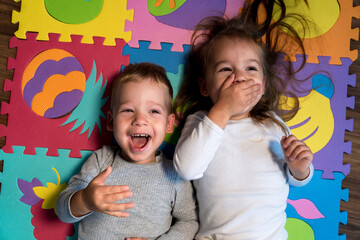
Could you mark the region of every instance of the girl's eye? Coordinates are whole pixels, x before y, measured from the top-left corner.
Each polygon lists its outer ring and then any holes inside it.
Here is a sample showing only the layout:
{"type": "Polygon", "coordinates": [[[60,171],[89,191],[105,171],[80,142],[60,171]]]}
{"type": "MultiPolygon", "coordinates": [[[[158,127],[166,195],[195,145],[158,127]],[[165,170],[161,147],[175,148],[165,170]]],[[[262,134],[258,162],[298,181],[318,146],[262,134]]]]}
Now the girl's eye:
{"type": "Polygon", "coordinates": [[[232,71],[232,69],[227,67],[223,67],[225,68],[222,68],[218,71],[221,72],[228,71],[232,71]]]}
{"type": "Polygon", "coordinates": [[[247,69],[247,70],[252,71],[257,71],[258,70],[257,67],[253,66],[249,66],[247,69]]]}

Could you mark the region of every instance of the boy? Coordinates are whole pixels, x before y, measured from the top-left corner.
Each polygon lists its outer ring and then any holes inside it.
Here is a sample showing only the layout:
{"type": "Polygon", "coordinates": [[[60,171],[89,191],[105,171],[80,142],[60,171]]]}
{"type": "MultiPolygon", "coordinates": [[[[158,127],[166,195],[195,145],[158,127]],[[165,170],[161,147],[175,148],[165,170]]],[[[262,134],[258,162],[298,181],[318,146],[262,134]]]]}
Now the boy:
{"type": "Polygon", "coordinates": [[[163,68],[150,63],[141,63],[127,66],[115,81],[112,92],[111,109],[107,114],[107,129],[113,132],[115,139],[119,146],[115,147],[106,146],[94,152],[84,164],[80,172],[70,179],[68,187],[60,194],[57,204],[57,214],[62,221],[71,223],[80,221],[78,232],[80,239],[129,239],[133,238],[156,239],[193,239],[198,229],[195,199],[191,183],[183,180],[179,177],[173,167],[172,161],[166,159],[162,153],[157,150],[163,141],[166,133],[173,132],[174,114],[171,114],[172,88],[163,68]]]}

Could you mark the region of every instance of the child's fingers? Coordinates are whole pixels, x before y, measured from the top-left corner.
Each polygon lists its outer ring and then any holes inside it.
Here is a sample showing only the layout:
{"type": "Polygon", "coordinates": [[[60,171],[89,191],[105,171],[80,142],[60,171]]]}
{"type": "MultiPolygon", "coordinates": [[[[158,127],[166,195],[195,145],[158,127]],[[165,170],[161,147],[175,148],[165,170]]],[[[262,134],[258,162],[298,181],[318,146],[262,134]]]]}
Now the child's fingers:
{"type": "Polygon", "coordinates": [[[98,175],[92,180],[92,183],[99,185],[104,185],[105,183],[105,181],[109,175],[110,175],[112,171],[112,167],[110,166],[108,166],[106,170],[102,172],[98,175]]]}
{"type": "Polygon", "coordinates": [[[297,144],[296,146],[292,146],[295,144],[293,144],[286,150],[285,155],[288,159],[292,161],[296,160],[300,160],[304,158],[307,154],[308,156],[308,152],[311,152],[307,146],[302,144],[297,144]]]}
{"type": "Polygon", "coordinates": [[[281,144],[283,148],[283,149],[287,149],[292,143],[292,142],[297,141],[299,140],[293,135],[291,135],[287,137],[285,136],[284,135],[282,139],[281,140],[281,144]]]}
{"type": "Polygon", "coordinates": [[[222,84],[221,89],[225,89],[231,86],[234,82],[235,78],[235,74],[233,72],[232,74],[228,76],[228,77],[222,84]]]}
{"type": "Polygon", "coordinates": [[[124,217],[125,217],[129,214],[125,214],[127,213],[122,211],[129,209],[130,209],[134,207],[134,203],[130,202],[126,203],[114,203],[108,204],[104,206],[103,212],[108,214],[110,215],[114,215],[124,217]]]}
{"type": "Polygon", "coordinates": [[[102,187],[102,192],[103,190],[104,194],[113,194],[126,192],[130,190],[130,187],[127,185],[107,185],[102,187]]]}
{"type": "Polygon", "coordinates": [[[311,150],[308,148],[305,149],[299,152],[296,156],[294,160],[312,160],[312,155],[313,157],[311,150]]]}
{"type": "Polygon", "coordinates": [[[281,146],[284,148],[283,145],[285,144],[283,144],[286,138],[286,136],[283,136],[280,141],[281,146]]]}
{"type": "MultiPolygon", "coordinates": [[[[129,190],[121,191],[110,190],[109,192],[104,192],[105,194],[103,198],[104,198],[104,202],[111,203],[117,202],[117,201],[125,199],[130,197],[133,196],[133,193],[130,191],[129,190]]],[[[110,186],[115,188],[110,188],[113,189],[122,189],[123,186],[110,186]]]]}
{"type": "Polygon", "coordinates": [[[104,211],[103,213],[107,214],[111,216],[123,218],[129,217],[131,215],[127,212],[110,212],[104,211]]]}

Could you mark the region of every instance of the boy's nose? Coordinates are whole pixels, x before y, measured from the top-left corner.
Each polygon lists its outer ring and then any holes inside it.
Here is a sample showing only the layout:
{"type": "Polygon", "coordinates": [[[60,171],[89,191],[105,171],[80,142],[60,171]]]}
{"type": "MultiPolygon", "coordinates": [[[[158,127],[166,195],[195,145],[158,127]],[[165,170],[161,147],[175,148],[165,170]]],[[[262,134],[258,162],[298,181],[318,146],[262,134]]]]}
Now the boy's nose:
{"type": "Polygon", "coordinates": [[[137,126],[147,125],[147,119],[145,115],[146,114],[140,113],[136,113],[133,120],[132,125],[137,126]]]}

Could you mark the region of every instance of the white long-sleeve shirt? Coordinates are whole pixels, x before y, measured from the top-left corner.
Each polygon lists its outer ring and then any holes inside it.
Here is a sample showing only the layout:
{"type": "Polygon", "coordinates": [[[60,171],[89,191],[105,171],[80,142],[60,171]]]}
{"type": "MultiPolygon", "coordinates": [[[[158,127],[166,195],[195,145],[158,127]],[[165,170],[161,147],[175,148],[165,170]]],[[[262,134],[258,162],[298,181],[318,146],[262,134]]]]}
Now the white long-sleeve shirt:
{"type": "Polygon", "coordinates": [[[285,208],[289,190],[289,184],[296,186],[303,186],[311,180],[314,171],[312,164],[310,168],[311,172],[307,179],[299,181],[292,177],[285,163],[280,141],[284,134],[280,127],[268,120],[260,127],[254,124],[251,118],[230,121],[224,130],[219,127],[206,116],[206,112],[200,111],[188,117],[175,151],[174,160],[175,168],[182,177],[187,180],[194,180],[199,208],[200,227],[197,237],[212,235],[214,239],[235,240],[287,239],[287,233],[284,227],[286,220],[285,208]]]}

